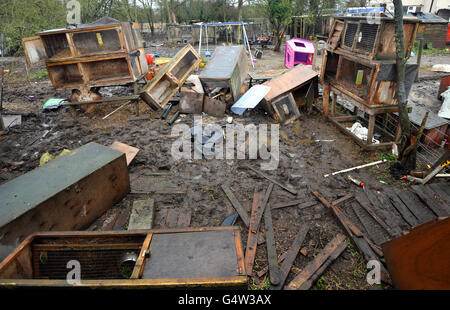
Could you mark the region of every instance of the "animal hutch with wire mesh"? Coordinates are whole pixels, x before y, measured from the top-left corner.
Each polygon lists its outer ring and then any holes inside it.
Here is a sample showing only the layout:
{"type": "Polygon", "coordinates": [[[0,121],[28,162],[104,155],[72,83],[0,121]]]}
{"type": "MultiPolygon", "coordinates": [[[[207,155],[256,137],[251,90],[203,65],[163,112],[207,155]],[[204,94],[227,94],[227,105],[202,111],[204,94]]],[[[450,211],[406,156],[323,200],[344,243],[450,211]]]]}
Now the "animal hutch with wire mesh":
{"type": "MultiPolygon", "coordinates": [[[[327,49],[322,61],[321,80],[324,88],[323,103],[323,113],[345,133],[350,135],[362,148],[369,149],[391,145],[391,142],[373,144],[374,127],[376,115],[398,112],[396,72],[395,24],[393,18],[382,17],[376,20],[369,20],[365,17],[352,17],[336,17],[333,23],[327,43],[327,49]],[[356,121],[358,109],[369,115],[367,139],[364,141],[347,130],[344,124],[356,121]],[[337,94],[355,106],[354,116],[335,116],[335,109],[337,94]],[[330,91],[332,95],[331,107],[329,107],[330,91]]],[[[404,30],[405,56],[410,54],[413,47],[418,27],[418,18],[404,17],[404,30]]],[[[406,63],[406,91],[408,95],[416,74],[417,64],[406,63]]]]}
{"type": "Polygon", "coordinates": [[[84,231],[35,233],[24,240],[0,265],[0,288],[36,287],[61,288],[73,287],[96,288],[146,288],[205,287],[246,288],[247,282],[239,227],[234,226],[214,227],[100,232],[84,231]],[[71,272],[78,261],[79,267],[79,277],[73,276],[77,271],[71,272]]]}
{"type": "Polygon", "coordinates": [[[31,38],[24,38],[22,42],[27,61],[30,66],[45,62],[51,83],[55,89],[74,89],[79,91],[71,97],[75,101],[86,101],[97,100],[101,98],[95,88],[104,86],[121,85],[133,83],[144,77],[149,70],[146,62],[143,43],[138,30],[138,25],[128,22],[120,22],[111,18],[103,18],[93,23],[74,26],[63,29],[57,29],[44,31],[31,38]]]}

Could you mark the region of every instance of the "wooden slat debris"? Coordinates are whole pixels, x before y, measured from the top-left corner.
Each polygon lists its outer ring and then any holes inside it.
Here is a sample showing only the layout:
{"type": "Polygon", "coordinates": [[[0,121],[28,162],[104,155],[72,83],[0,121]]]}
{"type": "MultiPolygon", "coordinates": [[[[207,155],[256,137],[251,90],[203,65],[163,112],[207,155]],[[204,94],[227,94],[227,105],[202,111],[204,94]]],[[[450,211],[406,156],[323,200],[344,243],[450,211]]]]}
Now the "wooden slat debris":
{"type": "Polygon", "coordinates": [[[313,206],[317,204],[317,202],[315,201],[306,201],[306,202],[302,199],[298,199],[300,200],[295,200],[288,202],[278,203],[271,205],[271,209],[278,209],[293,206],[298,206],[299,209],[307,208],[313,206]]]}
{"type": "Polygon", "coordinates": [[[394,220],[394,215],[386,212],[384,207],[381,203],[379,199],[377,194],[373,191],[365,189],[364,192],[371,203],[373,205],[375,214],[384,221],[389,228],[393,235],[393,237],[397,237],[401,235],[402,234],[402,230],[401,229],[394,220]]]}
{"type": "Polygon", "coordinates": [[[229,187],[223,184],[222,183],[221,187],[225,193],[235,209],[238,213],[246,226],[247,227],[249,227],[249,218],[247,212],[242,206],[236,198],[233,193],[229,187]]]}
{"type": "Polygon", "coordinates": [[[133,207],[132,209],[128,226],[128,230],[145,229],[153,229],[154,209],[154,199],[149,198],[145,200],[135,200],[133,203],[133,207]]]}
{"type": "Polygon", "coordinates": [[[278,256],[276,251],[276,247],[273,226],[271,212],[271,208],[265,208],[264,214],[264,218],[266,238],[266,243],[268,260],[269,270],[270,281],[272,285],[278,285],[280,282],[280,269],[277,260],[278,256]]]}
{"type": "Polygon", "coordinates": [[[392,203],[395,208],[400,214],[405,221],[412,227],[414,227],[420,224],[418,220],[414,215],[405,205],[399,197],[394,193],[392,189],[388,188],[384,190],[386,194],[392,202],[392,203]]]}
{"type": "Polygon", "coordinates": [[[383,234],[386,234],[383,229],[377,229],[376,224],[375,224],[373,219],[367,212],[363,210],[357,202],[353,202],[351,206],[356,216],[359,220],[368,234],[371,240],[372,240],[378,245],[383,243],[389,240],[390,239],[383,234]]]}
{"type": "Polygon", "coordinates": [[[413,192],[409,191],[403,191],[396,189],[393,190],[397,195],[403,202],[407,208],[411,211],[421,224],[428,222],[432,220],[436,217],[431,210],[429,210],[426,206],[422,204],[420,200],[413,192]]]}
{"type": "Polygon", "coordinates": [[[382,227],[383,227],[390,236],[394,237],[398,236],[397,234],[393,232],[390,226],[386,224],[384,220],[373,210],[371,205],[367,198],[365,197],[361,194],[356,197],[356,200],[372,218],[382,227]]]}
{"type": "Polygon", "coordinates": [[[435,183],[431,184],[426,186],[429,186],[437,195],[438,193],[439,198],[443,200],[448,205],[450,205],[450,183],[435,183]]]}
{"type": "Polygon", "coordinates": [[[308,281],[311,277],[315,275],[318,270],[326,263],[327,259],[331,256],[336,256],[336,253],[340,253],[338,255],[344,251],[347,245],[346,244],[345,236],[341,234],[338,234],[325,247],[297,276],[284,288],[287,290],[292,290],[309,289],[311,285],[311,281],[308,281]]]}
{"type": "Polygon", "coordinates": [[[271,288],[273,290],[278,290],[282,289],[289,273],[292,266],[299,252],[306,235],[309,230],[309,226],[303,226],[298,232],[296,237],[290,248],[286,253],[286,257],[283,262],[281,266],[280,273],[280,283],[277,285],[272,285],[271,288]]]}
{"type": "MultiPolygon", "coordinates": [[[[265,275],[268,271],[269,267],[267,266],[265,267],[256,273],[258,277],[259,278],[260,278],[265,275]]],[[[287,256],[288,252],[285,252],[279,256],[278,260],[278,264],[281,264],[287,256]]]]}
{"type": "MultiPolygon", "coordinates": [[[[382,254],[381,250],[374,244],[352,223],[342,212],[336,205],[332,205],[322,196],[316,191],[312,191],[313,194],[327,208],[332,210],[336,217],[339,221],[344,229],[360,251],[366,261],[375,260],[380,261],[382,254]]],[[[381,265],[382,280],[386,282],[390,283],[389,274],[385,267],[381,265]]]]}
{"type": "Polygon", "coordinates": [[[294,189],[284,185],[277,181],[271,177],[256,169],[250,166],[247,166],[245,167],[255,172],[261,176],[265,178],[275,184],[279,186],[292,194],[297,195],[297,191],[294,189]]]}
{"type": "Polygon", "coordinates": [[[411,188],[428,207],[439,217],[447,216],[450,215],[450,213],[445,209],[449,208],[448,206],[444,205],[441,204],[441,202],[433,197],[433,192],[429,190],[424,186],[413,185],[411,188]]]}
{"type": "Polygon", "coordinates": [[[248,275],[252,275],[253,269],[254,260],[256,252],[257,245],[258,239],[258,235],[260,222],[264,211],[263,206],[263,194],[255,192],[253,198],[252,210],[250,223],[249,228],[247,246],[246,245],[245,261],[246,271],[248,275]]]}
{"type": "Polygon", "coordinates": [[[114,141],[109,147],[115,150],[122,152],[126,154],[126,158],[127,166],[129,166],[132,161],[135,157],[139,151],[139,149],[120,142],[118,141],[114,141]]]}

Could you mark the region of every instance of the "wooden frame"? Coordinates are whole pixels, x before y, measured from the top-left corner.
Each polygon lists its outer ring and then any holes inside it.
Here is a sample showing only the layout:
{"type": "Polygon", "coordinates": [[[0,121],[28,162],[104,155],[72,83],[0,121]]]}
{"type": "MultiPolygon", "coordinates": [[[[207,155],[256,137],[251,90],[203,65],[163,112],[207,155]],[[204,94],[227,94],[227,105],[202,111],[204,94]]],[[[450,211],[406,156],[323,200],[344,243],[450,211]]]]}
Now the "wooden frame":
{"type": "Polygon", "coordinates": [[[120,288],[133,288],[137,289],[148,288],[198,287],[246,287],[247,283],[247,276],[245,272],[244,256],[241,241],[240,228],[236,226],[230,226],[228,227],[214,227],[146,230],[103,232],[80,231],[64,232],[48,232],[36,233],[28,237],[20,244],[16,250],[7,257],[4,261],[0,263],[0,277],[5,274],[8,270],[16,268],[17,260],[23,256],[30,247],[34,240],[41,238],[72,238],[113,237],[136,237],[145,238],[141,248],[139,257],[134,269],[132,278],[128,279],[94,280],[82,280],[81,283],[72,285],[65,280],[39,279],[8,279],[0,278],[0,287],[5,288],[23,287],[46,288],[101,288],[105,289],[120,288]],[[152,279],[144,279],[138,278],[142,272],[142,268],[145,264],[146,254],[151,245],[152,236],[159,234],[171,234],[191,232],[206,232],[208,231],[231,231],[234,237],[237,265],[236,276],[222,277],[184,278],[152,279]]]}
{"type": "Polygon", "coordinates": [[[201,57],[189,43],[184,48],[179,51],[147,84],[141,91],[140,94],[143,100],[153,109],[159,109],[164,107],[178,90],[178,88],[182,86],[193,70],[197,68],[201,61],[201,57]],[[183,66],[187,66],[184,71],[181,75],[179,70],[183,69],[183,66]],[[193,59],[189,61],[189,57],[193,57],[193,59]],[[187,61],[187,65],[182,63],[187,61]]]}
{"type": "Polygon", "coordinates": [[[35,37],[22,39],[27,60],[30,66],[45,61],[51,82],[55,89],[77,89],[134,83],[145,76],[148,71],[142,40],[136,33],[134,28],[129,22],[71,29],[60,29],[41,32],[35,37]],[[113,68],[120,61],[124,62],[123,68],[127,68],[121,75],[115,76],[113,68]],[[89,66],[97,66],[93,71],[96,75],[104,71],[105,78],[96,79],[90,76],[89,66]],[[89,43],[94,41],[94,35],[100,47],[88,47],[89,43]],[[77,39],[77,35],[89,35],[90,39],[77,39]],[[59,55],[56,51],[60,46],[67,51],[59,55]],[[102,48],[106,42],[114,46],[106,50],[102,48]],[[107,40],[103,43],[103,36],[109,32],[107,40]],[[86,52],[82,51],[80,44],[85,45],[86,52]],[[39,57],[41,61],[35,61],[39,57]],[[96,52],[96,48],[101,49],[96,52]]]}

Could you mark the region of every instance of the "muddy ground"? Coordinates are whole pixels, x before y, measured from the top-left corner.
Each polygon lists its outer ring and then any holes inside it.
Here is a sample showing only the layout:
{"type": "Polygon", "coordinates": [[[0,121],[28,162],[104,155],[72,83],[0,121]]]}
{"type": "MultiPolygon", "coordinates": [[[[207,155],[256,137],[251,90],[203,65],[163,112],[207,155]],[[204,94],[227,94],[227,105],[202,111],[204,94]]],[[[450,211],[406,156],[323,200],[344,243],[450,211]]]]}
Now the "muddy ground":
{"type": "MultiPolygon", "coordinates": [[[[172,208],[189,208],[192,212],[191,227],[219,226],[225,218],[235,212],[219,185],[224,184],[228,185],[242,205],[250,212],[254,191],[266,191],[270,182],[244,167],[248,165],[258,168],[262,160],[174,160],[170,152],[172,143],[177,137],[171,134],[172,127],[164,120],[160,119],[161,111],[151,111],[144,103],[140,103],[140,116],[137,120],[132,106],[117,113],[105,120],[101,118],[116,108],[118,104],[98,106],[91,115],[80,112],[74,118],[67,107],[44,113],[41,107],[48,98],[65,98],[70,95],[70,91],[55,91],[40,67],[30,70],[31,80],[27,82],[23,58],[11,58],[6,65],[11,71],[6,80],[4,107],[5,112],[19,112],[23,114],[21,126],[13,126],[8,134],[0,137],[0,184],[38,167],[41,155],[46,152],[56,155],[64,149],[72,150],[92,141],[107,146],[117,140],[138,148],[139,153],[129,167],[132,192],[94,223],[90,229],[103,230],[114,215],[121,212],[129,216],[134,200],[150,197],[155,200],[156,217],[154,227],[159,228],[161,210],[172,208]],[[140,194],[136,192],[155,192],[160,194],[140,194]]],[[[358,189],[343,175],[325,178],[324,174],[377,160],[384,152],[365,152],[348,137],[344,135],[315,111],[311,116],[302,110],[300,119],[291,124],[280,127],[280,161],[277,169],[266,173],[284,184],[289,184],[299,192],[296,196],[275,185],[268,204],[290,201],[294,199],[315,200],[310,191],[317,190],[330,201],[337,199],[358,189]],[[314,142],[326,139],[334,142],[314,142]]],[[[278,255],[288,250],[301,226],[308,225],[310,230],[303,244],[303,254],[298,255],[287,281],[291,280],[337,233],[344,233],[333,215],[318,202],[314,206],[301,210],[294,206],[272,211],[278,255]]],[[[325,272],[312,289],[369,289],[366,279],[365,261],[349,241],[349,247],[325,272]]],[[[352,172],[352,176],[364,182],[370,188],[382,191],[384,185],[380,181],[399,187],[407,185],[390,177],[387,164],[352,172]]],[[[260,73],[270,73],[283,71],[283,54],[265,50],[262,60],[257,62],[255,72],[260,73]]],[[[234,123],[273,123],[263,111],[257,109],[240,116],[233,115],[234,123]]],[[[263,244],[258,246],[254,270],[258,271],[267,266],[266,248],[263,244]]],[[[105,96],[132,94],[132,87],[108,87],[100,91],[105,96]]],[[[249,282],[249,289],[263,289],[268,287],[267,275],[259,279],[254,276],[249,282]]],[[[148,48],[152,52],[157,52],[163,57],[170,57],[176,52],[176,48],[148,48]]],[[[184,123],[191,127],[193,123],[193,115],[184,115],[177,120],[176,124],[184,123]]],[[[203,121],[226,125],[226,117],[218,118],[206,116],[203,121]]],[[[248,231],[239,218],[236,224],[241,227],[242,239],[245,246],[248,231]]],[[[124,222],[120,229],[126,229],[128,223],[124,222]]],[[[169,117],[176,112],[174,108],[169,117]]]]}

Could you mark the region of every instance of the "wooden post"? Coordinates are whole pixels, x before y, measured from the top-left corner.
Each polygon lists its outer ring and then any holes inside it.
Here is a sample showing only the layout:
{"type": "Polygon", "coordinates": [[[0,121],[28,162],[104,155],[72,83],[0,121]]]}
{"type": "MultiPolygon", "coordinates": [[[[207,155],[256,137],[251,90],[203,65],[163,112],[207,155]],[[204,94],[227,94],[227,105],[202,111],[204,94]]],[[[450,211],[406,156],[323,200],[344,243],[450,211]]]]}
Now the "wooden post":
{"type": "MultiPolygon", "coordinates": [[[[139,89],[137,81],[136,80],[133,84],[134,91],[134,95],[138,95],[139,93],[139,89]]],[[[139,116],[139,99],[135,101],[135,110],[136,116],[139,116]]]]}
{"type": "Polygon", "coordinates": [[[329,111],[329,106],[330,90],[330,86],[328,83],[324,83],[323,88],[323,115],[324,117],[328,117],[329,111]]]}
{"type": "Polygon", "coordinates": [[[419,41],[419,49],[417,59],[417,64],[418,66],[416,75],[415,80],[416,83],[418,80],[420,68],[422,54],[423,50],[424,40],[422,37],[419,41]]]}
{"type": "Polygon", "coordinates": [[[337,98],[337,94],[334,92],[333,92],[331,104],[331,108],[329,112],[330,115],[334,117],[336,112],[336,106],[337,98]]]}
{"type": "Polygon", "coordinates": [[[375,120],[375,115],[369,115],[368,133],[367,138],[366,144],[371,146],[372,142],[374,130],[375,120]]]}

